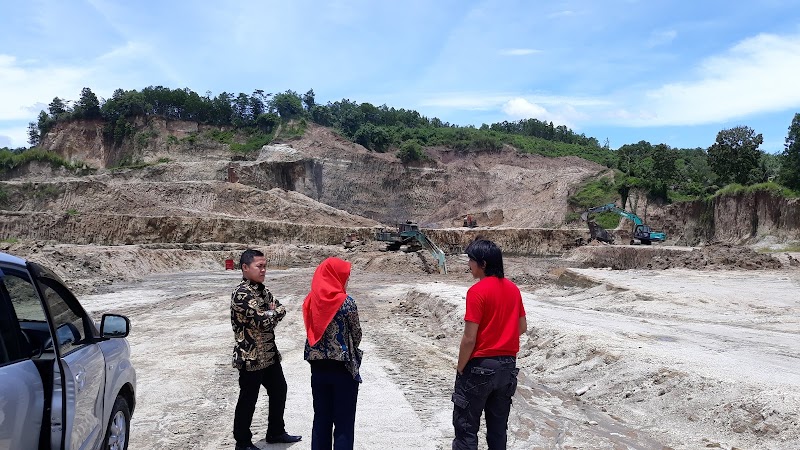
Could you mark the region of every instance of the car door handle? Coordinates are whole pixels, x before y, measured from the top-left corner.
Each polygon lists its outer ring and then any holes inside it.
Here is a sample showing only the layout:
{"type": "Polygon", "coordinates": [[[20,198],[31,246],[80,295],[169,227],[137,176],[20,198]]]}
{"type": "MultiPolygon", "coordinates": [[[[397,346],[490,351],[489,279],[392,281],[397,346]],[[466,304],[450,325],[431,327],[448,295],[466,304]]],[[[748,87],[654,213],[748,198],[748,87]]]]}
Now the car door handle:
{"type": "Polygon", "coordinates": [[[85,385],[86,378],[86,374],[84,370],[79,370],[75,375],[76,390],[79,392],[82,391],[85,385]]]}

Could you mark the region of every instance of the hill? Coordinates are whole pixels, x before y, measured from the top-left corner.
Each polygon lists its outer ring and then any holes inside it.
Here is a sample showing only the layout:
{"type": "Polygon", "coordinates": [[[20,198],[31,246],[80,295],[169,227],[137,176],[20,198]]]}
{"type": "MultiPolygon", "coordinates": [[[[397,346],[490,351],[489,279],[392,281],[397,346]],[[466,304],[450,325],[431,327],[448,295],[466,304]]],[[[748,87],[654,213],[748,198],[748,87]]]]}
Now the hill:
{"type": "Polygon", "coordinates": [[[411,220],[436,229],[458,225],[465,214],[474,214],[481,225],[512,227],[560,227],[568,210],[567,199],[581,182],[604,172],[606,167],[575,157],[552,158],[522,153],[507,145],[494,152],[461,152],[441,147],[424,148],[426,159],[405,165],[395,154],[372,152],[329,129],[311,124],[301,136],[277,140],[249,155],[236,154],[214,137],[215,133],[225,129],[189,122],[153,118],[139,124],[139,131],[121,146],[109,146],[101,134],[101,122],[81,120],[57,123],[42,142],[42,147],[74,162],[79,161],[99,169],[95,174],[78,178],[40,168],[27,168],[27,173],[9,177],[13,186],[14,180],[39,181],[51,186],[48,197],[22,201],[24,196],[11,194],[11,211],[70,209],[88,213],[114,210],[113,205],[128,204],[140,215],[169,215],[194,216],[210,214],[253,219],[286,221],[319,225],[331,224],[365,226],[411,220]],[[274,196],[283,197],[285,208],[275,206],[274,196]],[[278,194],[275,188],[299,195],[278,194]],[[250,198],[251,205],[244,204],[242,198],[250,198]],[[317,208],[321,214],[308,213],[317,208]]]}

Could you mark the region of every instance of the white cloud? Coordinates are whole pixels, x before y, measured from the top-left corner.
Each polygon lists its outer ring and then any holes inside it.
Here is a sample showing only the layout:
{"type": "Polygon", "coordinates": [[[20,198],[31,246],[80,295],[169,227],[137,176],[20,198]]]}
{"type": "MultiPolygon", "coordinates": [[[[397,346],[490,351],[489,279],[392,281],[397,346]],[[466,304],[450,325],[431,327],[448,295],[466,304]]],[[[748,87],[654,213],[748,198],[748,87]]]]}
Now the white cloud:
{"type": "Polygon", "coordinates": [[[481,93],[463,92],[461,93],[445,93],[422,99],[418,104],[422,106],[430,106],[446,108],[480,110],[499,109],[512,100],[521,99],[532,104],[549,105],[555,105],[561,109],[567,108],[611,105],[608,100],[592,97],[573,97],[550,95],[524,95],[509,93],[481,93]]]}
{"type": "Polygon", "coordinates": [[[651,35],[647,43],[648,47],[653,47],[667,44],[673,41],[677,36],[677,31],[673,30],[667,30],[665,31],[654,31],[651,35]]]}
{"type": "Polygon", "coordinates": [[[570,118],[566,115],[571,114],[581,115],[576,110],[568,105],[557,111],[551,111],[540,105],[519,97],[508,100],[502,107],[502,111],[511,118],[516,120],[533,118],[544,121],[552,121],[556,125],[565,125],[571,128],[573,127],[570,118]]]}
{"type": "Polygon", "coordinates": [[[521,48],[516,48],[514,49],[505,49],[500,51],[499,53],[504,56],[524,56],[543,52],[537,49],[521,48]]]}
{"type": "Polygon", "coordinates": [[[544,107],[521,98],[514,98],[505,103],[502,108],[503,112],[508,115],[517,119],[530,118],[540,118],[550,115],[544,107]]]}
{"type": "Polygon", "coordinates": [[[565,17],[571,16],[575,14],[575,12],[570,10],[561,10],[563,11],[559,11],[552,13],[548,14],[547,17],[548,19],[552,19],[556,18],[565,17]]]}
{"type": "Polygon", "coordinates": [[[63,97],[67,93],[74,92],[77,96],[88,73],[87,69],[72,67],[49,67],[39,66],[35,68],[28,68],[25,63],[20,63],[12,56],[0,55],[0,96],[3,100],[0,104],[0,121],[17,120],[32,120],[38,113],[37,105],[48,102],[57,96],[63,97]]]}
{"type": "Polygon", "coordinates": [[[451,93],[422,99],[419,103],[421,106],[471,110],[486,110],[495,109],[500,105],[508,100],[511,96],[507,94],[451,93]]]}
{"type": "Polygon", "coordinates": [[[800,85],[797,81],[797,75],[800,71],[800,35],[780,36],[769,34],[761,34],[741,42],[722,55],[708,58],[697,67],[697,80],[671,83],[642,94],[637,108],[651,113],[634,120],[633,125],[653,126],[664,125],[690,125],[720,122],[739,118],[754,114],[779,111],[800,106],[800,85]]]}
{"type": "Polygon", "coordinates": [[[0,128],[0,147],[7,147],[11,148],[28,147],[28,142],[27,125],[14,127],[0,128]]]}

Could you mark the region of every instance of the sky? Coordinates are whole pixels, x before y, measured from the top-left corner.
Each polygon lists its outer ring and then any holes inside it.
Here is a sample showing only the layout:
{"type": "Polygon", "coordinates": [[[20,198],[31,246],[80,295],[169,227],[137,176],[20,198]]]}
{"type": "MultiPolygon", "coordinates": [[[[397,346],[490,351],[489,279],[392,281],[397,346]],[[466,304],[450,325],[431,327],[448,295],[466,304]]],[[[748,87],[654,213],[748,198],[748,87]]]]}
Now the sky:
{"type": "Polygon", "coordinates": [[[28,147],[27,127],[54,97],[75,101],[86,86],[101,98],[109,98],[115,89],[140,90],[148,86],[191,89],[199,94],[297,91],[300,95],[313,88],[318,104],[346,99],[414,110],[456,125],[476,125],[533,118],[564,125],[613,148],[642,141],[679,148],[710,147],[720,130],[746,125],[764,136],[763,151],[780,154],[793,116],[800,111],[800,0],[733,1],[729,0],[435,0],[378,1],[372,0],[237,0],[118,0],[0,0],[0,147],[28,147]]]}

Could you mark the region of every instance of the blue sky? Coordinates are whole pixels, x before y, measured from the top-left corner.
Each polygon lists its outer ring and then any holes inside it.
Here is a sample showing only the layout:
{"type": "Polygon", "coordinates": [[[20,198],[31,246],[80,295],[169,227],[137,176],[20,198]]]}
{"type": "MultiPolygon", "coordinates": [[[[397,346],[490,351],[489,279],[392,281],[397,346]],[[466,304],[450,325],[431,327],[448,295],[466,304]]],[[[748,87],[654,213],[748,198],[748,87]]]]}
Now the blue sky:
{"type": "Polygon", "coordinates": [[[764,136],[763,151],[781,152],[789,125],[800,108],[800,0],[723,1],[719,0],[632,0],[470,1],[466,0],[344,1],[70,0],[1,0],[0,29],[0,146],[27,146],[27,126],[54,97],[77,101],[82,87],[90,87],[100,98],[108,98],[116,88],[139,90],[149,85],[191,89],[199,93],[280,92],[290,89],[303,93],[313,87],[318,104],[344,99],[416,110],[424,115],[460,125],[490,123],[531,117],[564,125],[615,147],[644,140],[682,148],[709,147],[720,130],[745,124],[764,136]]]}

